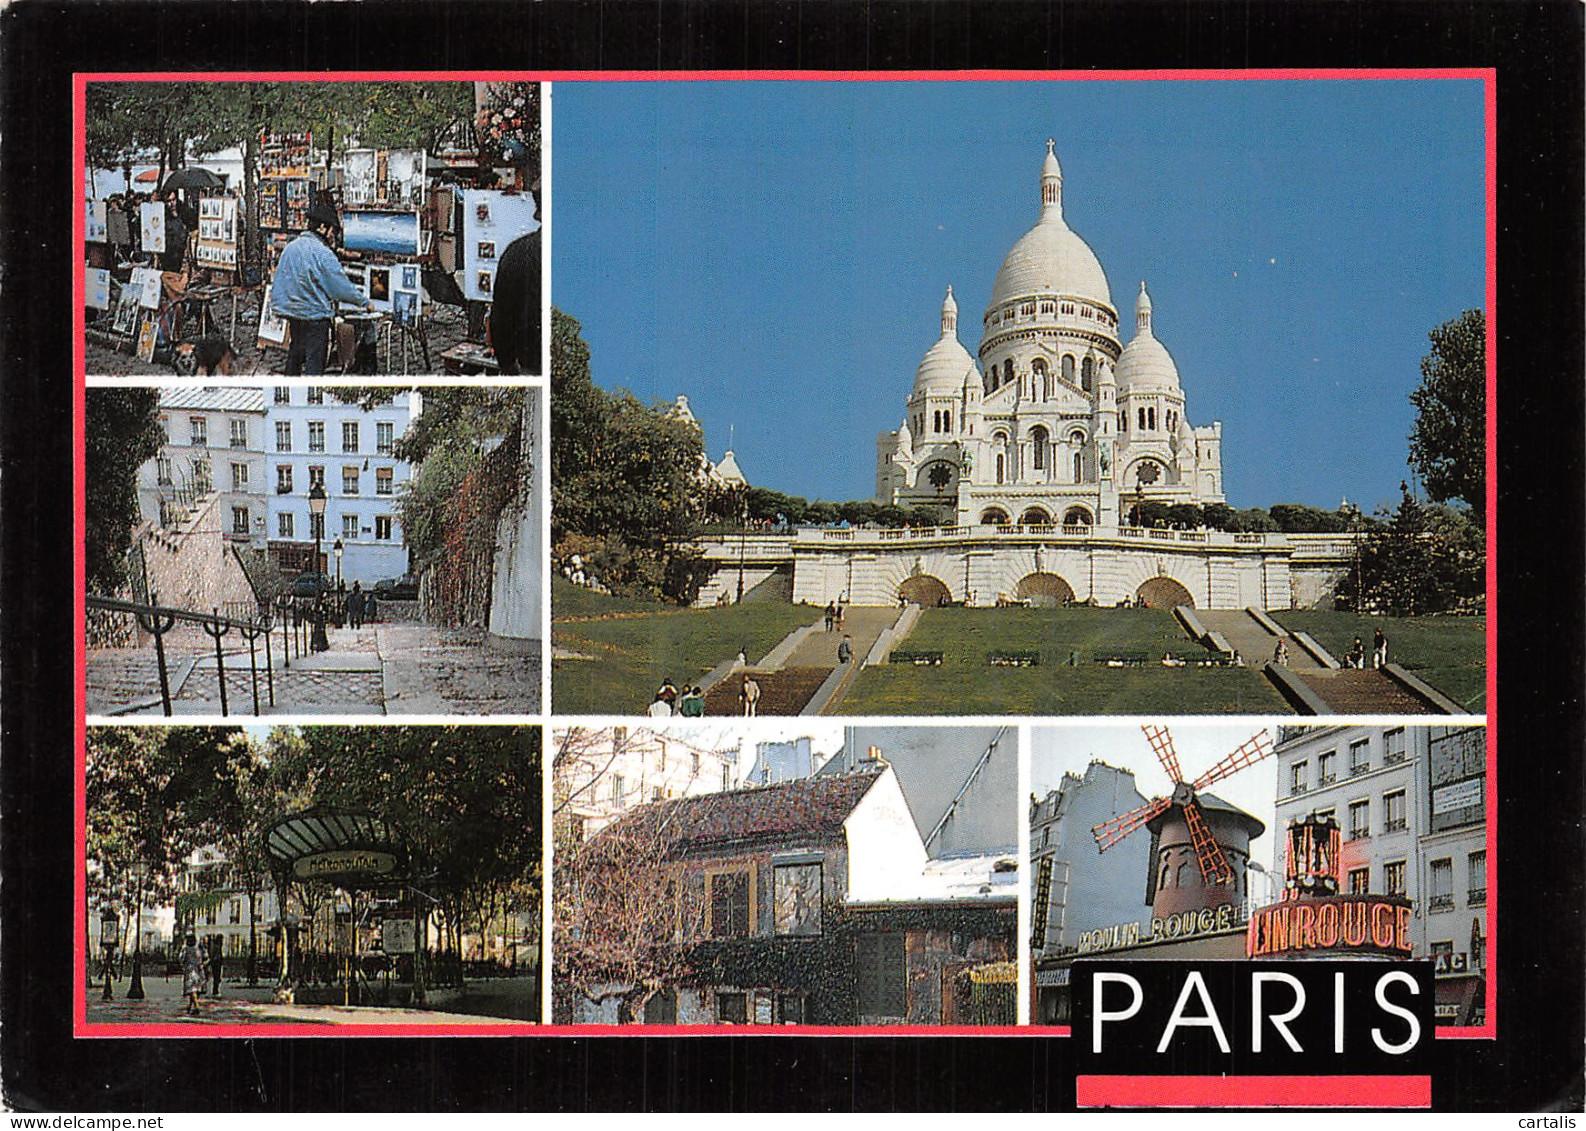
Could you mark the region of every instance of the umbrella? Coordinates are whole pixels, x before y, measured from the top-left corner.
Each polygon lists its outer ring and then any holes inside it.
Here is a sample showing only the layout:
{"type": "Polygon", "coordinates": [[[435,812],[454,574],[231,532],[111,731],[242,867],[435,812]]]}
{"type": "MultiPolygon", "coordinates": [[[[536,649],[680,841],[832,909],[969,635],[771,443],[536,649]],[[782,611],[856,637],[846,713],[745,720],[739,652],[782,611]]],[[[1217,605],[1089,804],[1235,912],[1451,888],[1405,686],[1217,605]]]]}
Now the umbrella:
{"type": "Polygon", "coordinates": [[[177,189],[204,188],[223,188],[225,184],[223,179],[209,170],[198,167],[186,167],[173,173],[166,179],[162,191],[177,189]]]}

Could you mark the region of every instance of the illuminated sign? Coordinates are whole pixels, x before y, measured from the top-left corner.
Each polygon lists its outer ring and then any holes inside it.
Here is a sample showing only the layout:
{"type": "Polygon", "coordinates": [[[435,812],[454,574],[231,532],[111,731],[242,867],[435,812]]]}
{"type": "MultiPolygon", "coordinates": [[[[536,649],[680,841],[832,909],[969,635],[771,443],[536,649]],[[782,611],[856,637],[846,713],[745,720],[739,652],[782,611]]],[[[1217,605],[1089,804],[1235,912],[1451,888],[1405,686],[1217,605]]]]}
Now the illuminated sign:
{"type": "Polygon", "coordinates": [[[1152,919],[1148,933],[1144,933],[1140,922],[1112,925],[1081,933],[1076,950],[1082,955],[1162,942],[1182,940],[1230,930],[1236,926],[1233,905],[1224,904],[1214,909],[1191,910],[1152,919]]]}
{"type": "Polygon", "coordinates": [[[1325,951],[1353,951],[1407,959],[1411,954],[1410,928],[1411,914],[1408,902],[1402,898],[1367,895],[1291,900],[1265,907],[1252,914],[1247,931],[1247,953],[1251,958],[1325,951]]]}
{"type": "Polygon", "coordinates": [[[293,863],[294,876],[301,879],[331,879],[344,877],[385,875],[395,871],[396,859],[392,853],[364,850],[334,850],[301,857],[293,863]]]}

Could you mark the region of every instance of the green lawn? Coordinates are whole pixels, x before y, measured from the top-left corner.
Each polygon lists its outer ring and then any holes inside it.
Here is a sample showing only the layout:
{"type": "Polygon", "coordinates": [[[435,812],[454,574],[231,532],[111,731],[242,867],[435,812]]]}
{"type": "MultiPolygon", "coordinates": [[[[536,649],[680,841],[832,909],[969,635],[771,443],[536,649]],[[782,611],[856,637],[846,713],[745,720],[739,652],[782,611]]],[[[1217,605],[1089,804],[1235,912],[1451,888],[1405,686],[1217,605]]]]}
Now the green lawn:
{"type": "Polygon", "coordinates": [[[1169,668],[1153,662],[1141,667],[1116,668],[1092,662],[1096,653],[1142,653],[1159,659],[1165,651],[1188,657],[1197,650],[1168,611],[1151,609],[927,609],[900,649],[943,652],[941,666],[885,665],[864,669],[838,708],[845,714],[1036,714],[1041,715],[1291,713],[1289,706],[1265,680],[1248,668],[1169,668]],[[1040,666],[1033,668],[993,668],[984,661],[987,651],[1040,650],[1040,666]],[[1067,666],[1070,653],[1078,653],[1078,667],[1067,666]]]}
{"type": "Polygon", "coordinates": [[[1404,618],[1364,617],[1346,612],[1314,610],[1272,612],[1273,618],[1292,631],[1306,631],[1342,662],[1357,635],[1363,640],[1369,657],[1373,630],[1380,626],[1388,638],[1388,658],[1476,714],[1485,712],[1486,664],[1486,617],[1431,616],[1404,618]]]}
{"type": "Polygon", "coordinates": [[[664,677],[678,683],[699,678],[742,648],[752,662],[760,658],[791,631],[818,618],[818,609],[775,602],[758,602],[707,609],[691,609],[599,595],[575,587],[558,578],[553,580],[553,645],[593,658],[553,660],[553,709],[559,714],[642,714],[664,677]],[[613,619],[566,622],[563,618],[605,616],[613,619]]]}

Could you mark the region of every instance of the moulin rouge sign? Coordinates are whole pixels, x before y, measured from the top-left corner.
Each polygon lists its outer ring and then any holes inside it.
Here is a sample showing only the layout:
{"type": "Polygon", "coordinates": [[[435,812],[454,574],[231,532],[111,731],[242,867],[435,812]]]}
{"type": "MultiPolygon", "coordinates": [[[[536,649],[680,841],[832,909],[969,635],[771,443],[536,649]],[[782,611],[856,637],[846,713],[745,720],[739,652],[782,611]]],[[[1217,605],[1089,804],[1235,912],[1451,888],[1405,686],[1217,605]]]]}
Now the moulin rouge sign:
{"type": "Polygon", "coordinates": [[[1254,911],[1248,924],[1247,953],[1252,958],[1303,954],[1314,952],[1355,952],[1407,959],[1413,953],[1410,937],[1411,910],[1407,899],[1373,895],[1343,895],[1285,901],[1254,911]]]}

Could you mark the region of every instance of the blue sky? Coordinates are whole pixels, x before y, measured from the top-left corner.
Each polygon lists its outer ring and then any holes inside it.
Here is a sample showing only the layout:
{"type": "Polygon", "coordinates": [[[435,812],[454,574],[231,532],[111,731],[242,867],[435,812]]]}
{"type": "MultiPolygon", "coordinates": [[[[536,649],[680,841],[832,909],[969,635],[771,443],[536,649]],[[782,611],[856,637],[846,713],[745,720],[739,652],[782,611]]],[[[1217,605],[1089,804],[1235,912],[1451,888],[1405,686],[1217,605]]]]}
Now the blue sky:
{"type": "Polygon", "coordinates": [[[898,427],[919,359],[938,336],[942,292],[951,282],[960,305],[960,340],[975,353],[982,314],[1003,255],[1038,218],[1038,173],[1050,135],[1063,166],[1065,219],[1099,256],[1128,339],[1140,279],[1152,291],[1154,330],[1177,360],[1192,425],[1221,420],[1228,501],[1238,507],[1296,501],[1333,508],[1343,495],[1367,508],[1396,501],[1413,413],[1408,401],[1431,327],[1485,301],[1482,89],[1474,80],[1105,82],[557,83],[553,93],[553,301],[583,324],[597,383],[658,401],[688,395],[714,459],[731,443],[750,482],[814,499],[870,498],[877,431],[898,427]]]}

